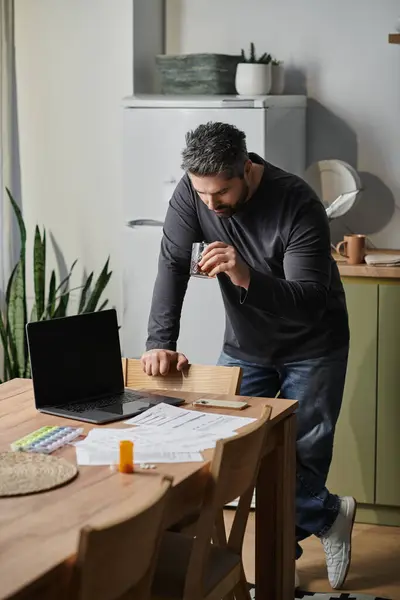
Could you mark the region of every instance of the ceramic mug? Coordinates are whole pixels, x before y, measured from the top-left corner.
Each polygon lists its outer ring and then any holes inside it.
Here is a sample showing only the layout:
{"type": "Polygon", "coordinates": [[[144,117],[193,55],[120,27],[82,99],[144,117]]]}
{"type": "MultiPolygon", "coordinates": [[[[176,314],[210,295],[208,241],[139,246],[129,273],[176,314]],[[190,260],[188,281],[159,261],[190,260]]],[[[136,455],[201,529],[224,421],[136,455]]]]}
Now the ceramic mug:
{"type": "Polygon", "coordinates": [[[349,265],[355,265],[364,263],[366,240],[366,236],[359,234],[354,234],[352,235],[345,235],[343,240],[336,245],[336,251],[342,256],[346,258],[349,265]]]}

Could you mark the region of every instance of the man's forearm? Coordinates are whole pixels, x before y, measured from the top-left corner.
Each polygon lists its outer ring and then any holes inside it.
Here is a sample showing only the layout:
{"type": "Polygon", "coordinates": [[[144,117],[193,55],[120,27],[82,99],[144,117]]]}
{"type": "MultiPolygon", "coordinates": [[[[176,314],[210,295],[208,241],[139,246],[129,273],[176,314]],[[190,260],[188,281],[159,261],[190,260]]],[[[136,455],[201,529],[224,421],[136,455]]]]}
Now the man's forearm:
{"type": "Polygon", "coordinates": [[[167,212],[164,224],[164,233],[161,245],[158,268],[158,273],[154,289],[148,327],[148,337],[146,345],[147,350],[156,349],[164,349],[175,350],[179,335],[181,310],[189,279],[191,250],[193,242],[202,239],[202,233],[200,229],[188,179],[184,176],[179,183],[171,199],[167,212]]]}
{"type": "Polygon", "coordinates": [[[177,341],[179,336],[181,311],[184,298],[188,284],[189,274],[180,272],[172,265],[166,263],[162,257],[160,257],[159,269],[154,289],[148,327],[148,336],[146,344],[146,350],[156,349],[163,349],[176,350],[177,341]]]}
{"type": "Polygon", "coordinates": [[[270,275],[252,271],[250,279],[250,284],[248,290],[242,289],[241,294],[241,303],[249,303],[275,317],[300,322],[309,322],[319,318],[319,313],[325,309],[327,300],[327,286],[317,282],[286,281],[270,275]]]}

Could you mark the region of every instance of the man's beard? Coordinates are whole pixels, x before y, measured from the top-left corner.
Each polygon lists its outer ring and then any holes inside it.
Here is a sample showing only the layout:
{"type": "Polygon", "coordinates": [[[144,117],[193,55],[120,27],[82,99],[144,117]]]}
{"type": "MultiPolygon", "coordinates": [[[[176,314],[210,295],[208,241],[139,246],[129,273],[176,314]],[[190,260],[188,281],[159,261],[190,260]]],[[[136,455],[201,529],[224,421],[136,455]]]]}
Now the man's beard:
{"type": "Polygon", "coordinates": [[[248,198],[249,192],[249,187],[247,183],[243,180],[243,185],[241,193],[239,198],[235,205],[224,205],[223,203],[217,206],[215,210],[223,210],[224,212],[216,216],[223,218],[228,218],[241,211],[243,208],[248,198]]]}

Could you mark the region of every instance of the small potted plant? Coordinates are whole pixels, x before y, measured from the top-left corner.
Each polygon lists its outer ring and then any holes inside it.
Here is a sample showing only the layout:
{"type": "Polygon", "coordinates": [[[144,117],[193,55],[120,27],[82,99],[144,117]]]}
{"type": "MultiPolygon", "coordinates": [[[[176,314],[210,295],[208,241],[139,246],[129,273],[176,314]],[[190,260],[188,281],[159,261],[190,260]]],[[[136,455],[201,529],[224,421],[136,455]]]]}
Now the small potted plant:
{"type": "Polygon", "coordinates": [[[250,43],[250,55],[247,57],[243,49],[241,52],[241,60],[237,66],[235,84],[238,95],[247,95],[251,96],[258,95],[265,95],[269,94],[271,86],[271,62],[272,58],[270,54],[265,52],[258,59],[256,55],[254,43],[250,43]]]}
{"type": "Polygon", "coordinates": [[[284,66],[282,61],[275,59],[277,58],[272,58],[271,65],[271,86],[270,93],[275,95],[279,95],[283,94],[285,82],[284,71],[284,66]]]}

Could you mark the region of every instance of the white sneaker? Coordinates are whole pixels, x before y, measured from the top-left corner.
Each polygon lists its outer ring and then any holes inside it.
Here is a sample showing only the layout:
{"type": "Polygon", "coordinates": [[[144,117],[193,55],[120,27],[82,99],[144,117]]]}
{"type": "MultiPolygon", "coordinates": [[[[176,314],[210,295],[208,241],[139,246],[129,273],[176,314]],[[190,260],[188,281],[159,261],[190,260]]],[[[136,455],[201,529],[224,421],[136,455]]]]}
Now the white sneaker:
{"type": "Polygon", "coordinates": [[[356,511],[356,500],[352,497],[342,497],[340,500],[340,509],[336,520],[328,532],[321,540],[324,547],[329,581],[333,589],[337,589],[341,588],[345,581],[350,567],[351,557],[351,539],[356,511]]]}

